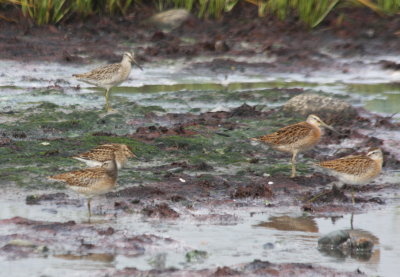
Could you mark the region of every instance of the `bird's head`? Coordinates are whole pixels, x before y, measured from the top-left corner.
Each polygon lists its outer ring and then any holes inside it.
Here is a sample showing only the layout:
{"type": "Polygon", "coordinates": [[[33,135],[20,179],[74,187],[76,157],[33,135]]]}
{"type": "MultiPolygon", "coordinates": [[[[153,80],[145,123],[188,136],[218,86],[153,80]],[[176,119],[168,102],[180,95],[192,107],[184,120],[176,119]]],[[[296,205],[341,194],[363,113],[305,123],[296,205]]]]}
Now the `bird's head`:
{"type": "Polygon", "coordinates": [[[139,69],[143,70],[143,69],[140,64],[136,61],[134,52],[125,52],[123,56],[123,59],[127,59],[130,63],[134,63],[139,69]]]}

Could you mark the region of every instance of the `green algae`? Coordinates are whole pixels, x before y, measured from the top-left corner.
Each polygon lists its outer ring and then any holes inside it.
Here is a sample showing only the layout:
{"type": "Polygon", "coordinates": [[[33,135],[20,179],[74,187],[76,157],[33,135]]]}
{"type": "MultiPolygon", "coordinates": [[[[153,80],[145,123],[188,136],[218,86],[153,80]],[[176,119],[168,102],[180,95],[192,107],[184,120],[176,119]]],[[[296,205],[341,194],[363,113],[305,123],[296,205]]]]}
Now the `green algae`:
{"type": "MultiPolygon", "coordinates": [[[[171,136],[160,138],[156,140],[159,143],[160,147],[173,149],[173,155],[188,161],[192,164],[211,163],[216,165],[220,164],[224,165],[237,163],[245,160],[245,157],[241,154],[242,150],[234,138],[222,137],[218,135],[207,136],[201,135],[198,135],[190,137],[171,136]]],[[[242,146],[246,149],[245,145],[242,146]]]]}
{"type": "MultiPolygon", "coordinates": [[[[0,183],[12,182],[21,186],[49,187],[61,187],[57,184],[47,181],[34,182],[43,179],[55,173],[81,168],[82,164],[69,157],[104,143],[120,143],[127,144],[140,159],[151,160],[157,160],[167,162],[186,161],[193,165],[205,163],[215,166],[225,168],[229,171],[231,166],[247,163],[251,169],[270,174],[289,172],[288,164],[269,166],[257,170],[257,165],[248,164],[253,152],[267,153],[266,147],[251,144],[249,138],[283,126],[297,119],[287,118],[276,112],[267,119],[234,117],[227,120],[242,126],[231,130],[220,127],[215,130],[211,130],[203,126],[193,126],[187,129],[199,134],[190,136],[161,136],[151,143],[144,143],[130,137],[126,127],[122,126],[131,113],[126,112],[129,108],[140,116],[151,110],[162,111],[156,107],[148,107],[144,108],[134,103],[124,103],[128,108],[124,112],[103,116],[101,111],[91,110],[85,111],[73,109],[69,112],[65,112],[56,105],[45,103],[35,110],[29,109],[30,115],[23,115],[18,126],[1,124],[2,129],[13,132],[17,131],[25,133],[26,137],[14,142],[14,148],[0,148],[1,177],[0,183]]],[[[120,173],[119,182],[123,186],[137,183],[141,184],[160,181],[166,172],[140,171],[131,168],[120,173]]],[[[272,163],[269,159],[266,163],[272,163]]]]}
{"type": "MultiPolygon", "coordinates": [[[[28,187],[33,186],[40,188],[60,186],[45,179],[49,175],[81,168],[85,165],[69,157],[105,143],[123,143],[131,147],[134,153],[138,156],[138,160],[132,159],[130,167],[120,172],[119,182],[122,186],[162,181],[164,175],[169,173],[150,165],[146,167],[145,161],[151,161],[159,164],[185,161],[192,166],[179,171],[201,171],[201,164],[209,164],[216,170],[209,170],[235,175],[252,172],[258,174],[288,174],[290,170],[289,157],[276,159],[264,145],[251,143],[250,138],[270,133],[284,126],[303,120],[305,118],[289,117],[278,111],[273,112],[266,116],[237,116],[225,118],[225,123],[235,127],[226,129],[224,124],[212,127],[201,125],[185,127],[196,135],[162,135],[154,140],[146,143],[133,138],[137,128],[136,121],[142,126],[155,125],[148,120],[147,114],[154,113],[161,117],[168,111],[167,106],[188,105],[187,103],[239,103],[248,102],[256,105],[256,111],[269,111],[268,103],[279,103],[302,91],[284,90],[300,84],[273,83],[253,83],[221,85],[213,84],[187,84],[167,86],[151,86],[127,89],[123,87],[113,89],[112,103],[117,112],[107,114],[102,109],[90,108],[82,109],[82,105],[63,105],[47,101],[36,102],[25,107],[21,112],[10,115],[15,121],[0,123],[0,132],[14,140],[10,147],[0,147],[0,184],[12,183],[28,187]],[[145,93],[149,91],[149,96],[143,100],[146,105],[128,100],[125,96],[130,93],[145,93]],[[258,164],[250,162],[256,155],[262,159],[258,164]],[[164,90],[169,93],[156,93],[164,90]],[[140,169],[134,168],[140,164],[140,169]]],[[[38,95],[58,94],[63,95],[63,91],[51,89],[33,92],[38,95]]],[[[299,162],[298,168],[300,173],[308,173],[308,168],[299,162]]],[[[189,108],[200,113],[200,108],[189,108]]],[[[309,84],[309,88],[317,84],[309,84]]],[[[165,120],[168,128],[168,119],[165,120]]]]}
{"type": "Polygon", "coordinates": [[[399,92],[400,92],[400,86],[396,83],[386,83],[366,84],[358,84],[354,83],[356,84],[346,84],[348,91],[355,92],[362,94],[370,94],[375,95],[378,93],[399,92]]]}
{"type": "MultiPolygon", "coordinates": [[[[71,158],[71,156],[90,149],[100,144],[107,143],[124,143],[131,147],[133,151],[139,158],[149,158],[157,156],[157,148],[128,137],[100,136],[94,136],[89,134],[85,136],[65,139],[61,139],[46,141],[17,141],[13,144],[15,149],[4,147],[0,148],[0,183],[14,182],[22,186],[32,186],[36,188],[42,188],[50,186],[55,187],[61,187],[57,184],[52,185],[46,182],[35,183],[39,180],[42,180],[56,172],[61,172],[80,168],[81,163],[71,158]]],[[[153,176],[150,180],[156,180],[153,176]]]]}
{"type": "Polygon", "coordinates": [[[379,83],[377,84],[347,84],[347,87],[350,92],[360,94],[369,97],[365,104],[365,106],[367,109],[385,113],[400,113],[400,86],[396,83],[379,83]]]}
{"type": "MultiPolygon", "coordinates": [[[[10,137],[13,141],[9,147],[0,147],[0,184],[13,183],[22,186],[39,188],[52,187],[59,187],[61,186],[47,181],[46,177],[62,171],[82,168],[82,164],[70,157],[104,143],[120,143],[127,144],[139,158],[149,160],[155,157],[161,158],[164,154],[155,146],[144,143],[130,137],[129,134],[134,131],[131,126],[126,124],[126,119],[135,114],[141,116],[152,111],[164,111],[160,108],[155,106],[142,106],[135,103],[123,103],[124,113],[106,114],[101,110],[82,110],[75,106],[60,106],[51,102],[42,102],[33,106],[27,107],[22,113],[9,115],[16,120],[9,122],[0,123],[0,132],[3,136],[10,137]]],[[[148,174],[141,177],[131,176],[137,180],[158,180],[153,174],[148,174]]]]}
{"type": "Polygon", "coordinates": [[[186,150],[190,149],[190,151],[206,151],[206,149],[210,149],[211,147],[211,142],[205,138],[201,136],[186,137],[180,136],[169,136],[167,137],[163,137],[156,139],[156,143],[157,142],[163,145],[163,147],[168,148],[175,148],[178,150],[186,150]]]}
{"type": "Polygon", "coordinates": [[[126,119],[128,116],[134,116],[138,115],[142,117],[147,113],[156,111],[163,112],[164,110],[157,106],[142,106],[135,103],[126,103],[123,107],[123,113],[106,114],[101,110],[80,110],[73,106],[62,107],[44,102],[36,106],[27,108],[23,113],[13,116],[18,118],[18,123],[17,125],[12,122],[0,124],[0,130],[7,132],[11,132],[17,130],[36,137],[59,137],[61,132],[63,136],[71,137],[81,135],[90,132],[106,132],[111,129],[115,130],[117,134],[125,134],[133,130],[131,125],[126,124],[126,119]]]}
{"type": "Polygon", "coordinates": [[[187,263],[198,263],[202,262],[209,257],[207,251],[199,250],[193,250],[186,253],[185,258],[187,263]]]}

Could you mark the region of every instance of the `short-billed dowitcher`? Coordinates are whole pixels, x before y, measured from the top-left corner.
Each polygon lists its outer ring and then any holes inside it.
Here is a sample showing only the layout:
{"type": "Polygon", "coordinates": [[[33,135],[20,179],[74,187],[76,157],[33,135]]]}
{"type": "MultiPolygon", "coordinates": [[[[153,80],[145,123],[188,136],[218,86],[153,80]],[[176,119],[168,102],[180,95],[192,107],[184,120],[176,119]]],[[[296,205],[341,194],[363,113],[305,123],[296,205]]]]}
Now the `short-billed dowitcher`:
{"type": "Polygon", "coordinates": [[[131,62],[135,63],[142,71],[142,67],[136,62],[134,53],[127,52],[123,54],[123,60],[119,63],[107,65],[97,68],[89,72],[81,74],[74,74],[72,75],[81,81],[106,89],[105,93],[106,103],[105,107],[108,112],[112,110],[109,104],[109,95],[111,87],[117,86],[123,82],[127,79],[131,71],[131,62]]]}
{"type": "MultiPolygon", "coordinates": [[[[342,183],[347,184],[358,185],[367,184],[379,175],[382,169],[383,157],[382,150],[378,148],[370,151],[365,155],[352,155],[333,160],[325,161],[317,163],[317,165],[327,170],[329,174],[339,179],[342,183]]],[[[352,195],[353,204],[354,202],[354,196],[352,195]]]]}
{"type": "Polygon", "coordinates": [[[321,132],[320,127],[325,127],[334,131],[335,131],[332,127],[324,123],[318,116],[314,115],[309,115],[306,121],[294,124],[284,127],[273,133],[263,136],[256,138],[251,139],[255,141],[260,141],[265,143],[270,146],[274,149],[280,151],[290,153],[292,154],[291,164],[292,168],[291,177],[296,177],[296,166],[295,166],[297,154],[312,148],[314,146],[319,142],[321,136],[321,132]]]}
{"type": "Polygon", "coordinates": [[[56,175],[49,177],[49,179],[53,180],[66,182],[69,188],[81,194],[85,195],[88,199],[88,204],[89,218],[90,220],[91,212],[90,203],[93,196],[104,194],[110,191],[115,187],[118,175],[118,171],[115,159],[113,159],[105,162],[99,167],[90,168],[68,172],[56,175]]]}
{"type": "Polygon", "coordinates": [[[112,144],[106,144],[100,145],[94,148],[89,151],[73,156],[73,158],[86,163],[89,167],[101,166],[104,162],[112,159],[114,154],[118,170],[119,169],[123,168],[129,158],[133,158],[137,156],[133,152],[128,145],[122,144],[118,144],[114,143],[112,144]]]}

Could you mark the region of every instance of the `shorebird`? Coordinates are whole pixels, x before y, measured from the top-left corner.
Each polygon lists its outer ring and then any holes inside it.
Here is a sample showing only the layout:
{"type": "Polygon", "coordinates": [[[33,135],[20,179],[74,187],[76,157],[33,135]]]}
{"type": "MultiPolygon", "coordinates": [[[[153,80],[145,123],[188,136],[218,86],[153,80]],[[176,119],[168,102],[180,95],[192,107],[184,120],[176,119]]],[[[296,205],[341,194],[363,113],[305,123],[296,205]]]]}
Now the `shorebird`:
{"type": "Polygon", "coordinates": [[[90,203],[93,196],[104,194],[112,190],[116,185],[117,178],[118,174],[117,166],[114,158],[111,160],[106,161],[99,167],[89,168],[81,170],[72,171],[48,177],[53,180],[66,182],[69,188],[81,194],[85,195],[88,199],[88,204],[87,204],[89,215],[89,222],[91,215],[91,210],[90,203]]]}
{"type": "Polygon", "coordinates": [[[321,135],[321,126],[332,130],[336,132],[333,128],[322,121],[318,116],[312,114],[308,116],[306,121],[290,125],[282,128],[275,132],[274,133],[251,139],[251,140],[263,142],[270,146],[274,149],[280,151],[290,153],[292,154],[291,165],[292,169],[291,173],[291,177],[296,177],[296,157],[299,153],[310,149],[319,142],[321,135]]]}
{"type": "MultiPolygon", "coordinates": [[[[382,170],[383,156],[382,150],[378,148],[370,151],[365,155],[352,155],[333,160],[325,161],[317,163],[317,165],[328,171],[329,174],[339,179],[339,181],[345,184],[358,185],[367,184],[378,176],[382,170]]],[[[354,195],[352,192],[352,200],[354,205],[354,195]]]]}
{"type": "Polygon", "coordinates": [[[131,62],[135,63],[141,70],[143,70],[141,66],[136,62],[134,53],[127,52],[123,54],[122,62],[118,63],[107,65],[97,68],[89,72],[81,74],[73,74],[72,76],[77,78],[78,80],[106,89],[105,93],[106,103],[105,107],[106,111],[112,111],[112,110],[109,104],[109,95],[111,87],[117,86],[123,82],[127,79],[131,71],[131,62]]]}
{"type": "Polygon", "coordinates": [[[132,158],[137,157],[132,151],[128,145],[122,144],[118,144],[114,143],[112,144],[106,144],[100,145],[94,148],[89,151],[82,153],[72,157],[72,158],[76,159],[85,163],[90,167],[101,166],[105,162],[109,160],[113,159],[113,155],[115,155],[115,159],[117,166],[118,170],[124,167],[128,159],[128,158],[132,158]]]}

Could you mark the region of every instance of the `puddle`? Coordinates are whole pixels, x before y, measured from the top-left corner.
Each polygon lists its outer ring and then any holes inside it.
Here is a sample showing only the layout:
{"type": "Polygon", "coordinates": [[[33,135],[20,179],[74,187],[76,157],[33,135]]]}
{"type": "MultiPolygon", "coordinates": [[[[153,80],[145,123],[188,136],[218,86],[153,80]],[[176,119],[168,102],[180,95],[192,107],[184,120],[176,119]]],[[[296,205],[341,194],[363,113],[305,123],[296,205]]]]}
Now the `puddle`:
{"type": "MultiPolygon", "coordinates": [[[[388,206],[378,210],[371,210],[366,214],[354,214],[353,226],[356,231],[372,237],[375,244],[371,254],[362,256],[337,256],[319,251],[316,243],[321,236],[336,230],[350,229],[350,214],[338,217],[316,218],[302,214],[298,207],[286,207],[281,212],[271,211],[266,207],[264,212],[258,212],[264,201],[256,201],[257,206],[244,208],[217,208],[212,211],[204,209],[195,211],[195,215],[218,214],[230,214],[237,219],[226,224],[222,221],[208,222],[195,221],[190,215],[176,221],[164,220],[145,220],[136,214],[119,216],[113,219],[99,221],[94,225],[107,227],[111,225],[117,230],[121,230],[127,234],[150,234],[165,238],[172,238],[178,242],[178,247],[167,247],[149,246],[143,256],[131,257],[118,254],[92,253],[83,255],[75,254],[59,254],[45,258],[32,258],[9,261],[0,260],[4,273],[18,275],[18,269],[23,272],[28,269],[34,275],[47,274],[73,274],[78,271],[87,273],[91,276],[110,268],[119,269],[133,266],[141,270],[158,269],[173,267],[184,269],[197,269],[230,266],[259,259],[275,263],[311,263],[354,272],[357,268],[369,275],[391,276],[400,269],[397,261],[400,254],[400,206],[388,206]],[[188,262],[186,255],[191,250],[207,251],[206,256],[199,260],[188,262]]],[[[23,215],[34,220],[77,220],[84,220],[85,207],[55,207],[51,204],[36,206],[28,206],[21,202],[12,201],[0,203],[0,219],[23,215]]],[[[6,228],[0,226],[0,232],[3,236],[8,233],[6,228]]],[[[97,215],[98,220],[103,217],[97,215]]]]}
{"type": "Polygon", "coordinates": [[[115,258],[115,256],[110,254],[102,253],[93,253],[91,254],[83,255],[63,254],[58,255],[54,255],[54,257],[66,260],[87,260],[96,262],[109,263],[113,262],[115,258]]]}
{"type": "MultiPolygon", "coordinates": [[[[348,271],[354,271],[358,268],[368,274],[378,274],[384,276],[388,276],[399,269],[397,261],[400,250],[397,246],[400,240],[396,235],[400,227],[400,207],[388,207],[383,210],[371,211],[367,214],[354,216],[354,227],[367,231],[379,239],[379,243],[375,246],[371,258],[366,260],[349,257],[345,258],[338,258],[325,255],[320,253],[317,248],[317,241],[320,236],[334,230],[346,229],[350,228],[350,214],[334,221],[330,219],[292,218],[293,214],[280,216],[281,224],[287,219],[284,227],[267,223],[276,221],[276,217],[271,217],[268,213],[255,215],[251,218],[248,214],[241,217],[244,222],[229,226],[222,226],[195,224],[169,225],[161,223],[154,224],[152,228],[153,232],[179,238],[182,243],[195,249],[206,250],[210,257],[200,264],[189,265],[184,263],[184,255],[168,254],[166,260],[166,266],[179,266],[199,269],[208,267],[229,266],[233,264],[250,261],[254,259],[261,259],[277,263],[291,262],[298,263],[311,263],[338,268],[348,271]],[[272,219],[265,223],[264,219],[272,219]],[[307,222],[311,223],[311,227],[307,226],[307,222]]],[[[146,264],[147,258],[144,257],[135,262],[139,265],[150,270],[150,265],[146,264]]],[[[122,257],[117,257],[116,261],[122,265],[129,263],[129,259],[122,257]]],[[[128,221],[119,221],[121,225],[128,224],[128,221]]],[[[240,210],[233,212],[237,215],[241,214],[240,210]]]]}
{"type": "Polygon", "coordinates": [[[311,232],[313,233],[318,232],[318,227],[314,219],[310,217],[303,216],[301,217],[280,216],[278,217],[269,217],[269,221],[261,223],[255,226],[259,227],[263,227],[271,229],[275,229],[279,231],[294,231],[311,232]]]}
{"type": "MultiPolygon", "coordinates": [[[[200,58],[191,61],[179,60],[148,64],[143,72],[133,68],[130,79],[120,87],[113,89],[113,101],[134,101],[142,104],[159,106],[169,112],[201,112],[224,108],[236,107],[246,102],[250,105],[263,104],[275,106],[283,103],[284,99],[280,102],[270,101],[263,91],[267,89],[285,88],[302,89],[306,91],[322,92],[328,94],[339,94],[354,105],[363,106],[372,111],[390,114],[400,112],[400,106],[399,87],[397,83],[400,79],[395,72],[391,73],[380,68],[375,61],[384,59],[373,58],[369,61],[364,59],[365,65],[361,67],[356,64],[352,70],[345,74],[337,70],[329,69],[305,73],[288,73],[266,72],[261,68],[250,68],[243,71],[221,72],[192,67],[196,62],[207,61],[207,58],[200,58]],[[254,93],[256,98],[247,97],[247,93],[254,93]]],[[[61,65],[54,63],[18,63],[2,60],[0,64],[2,71],[0,75],[0,109],[8,109],[19,110],[46,101],[61,105],[80,105],[87,108],[102,108],[104,104],[103,92],[99,89],[94,90],[86,84],[78,82],[71,77],[73,73],[87,71],[96,65],[61,65]],[[58,76],[53,76],[56,71],[58,76]]]]}
{"type": "MultiPolygon", "coordinates": [[[[282,83],[274,81],[272,82],[234,83],[223,85],[219,83],[166,85],[148,85],[141,87],[119,87],[112,90],[113,105],[117,106],[116,101],[132,101],[147,106],[157,106],[168,112],[191,112],[198,113],[208,111],[226,110],[237,107],[245,103],[249,105],[267,105],[271,107],[280,106],[290,96],[280,95],[282,99],[278,101],[274,100],[280,88],[301,89],[310,92],[344,95],[353,106],[362,106],[373,112],[390,115],[394,114],[394,118],[400,118],[400,91],[393,91],[391,86],[384,84],[377,90],[377,84],[359,86],[366,90],[358,89],[346,95],[347,87],[350,91],[354,85],[336,84],[328,84],[320,85],[315,83],[297,82],[282,83]],[[253,99],[249,98],[247,94],[253,94],[253,99]],[[366,93],[371,88],[375,91],[366,93]],[[272,96],[269,101],[268,95],[272,96]]],[[[0,109],[19,111],[46,102],[54,103],[61,106],[74,105],[91,109],[102,109],[104,105],[103,91],[85,88],[75,92],[53,92],[49,94],[33,94],[31,90],[18,87],[0,88],[0,109]]]]}

